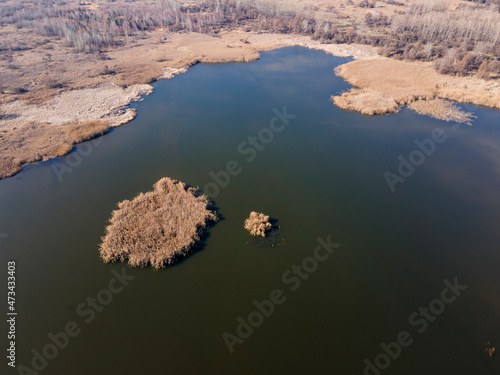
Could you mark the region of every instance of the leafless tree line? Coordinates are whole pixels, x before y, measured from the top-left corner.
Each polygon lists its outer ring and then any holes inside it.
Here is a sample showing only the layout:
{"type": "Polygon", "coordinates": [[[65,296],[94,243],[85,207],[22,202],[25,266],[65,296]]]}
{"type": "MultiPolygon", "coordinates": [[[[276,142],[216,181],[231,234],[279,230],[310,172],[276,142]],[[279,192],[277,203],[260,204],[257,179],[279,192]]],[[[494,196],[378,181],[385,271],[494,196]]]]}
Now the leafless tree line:
{"type": "MultiPolygon", "coordinates": [[[[247,31],[286,33],[308,35],[328,43],[359,43],[382,47],[381,52],[387,56],[404,59],[434,61],[440,72],[451,74],[481,73],[485,77],[494,74],[500,74],[500,14],[498,10],[500,0],[473,0],[470,5],[450,8],[450,0],[411,0],[407,3],[405,11],[390,17],[377,14],[376,10],[365,15],[364,26],[360,28],[355,25],[338,27],[334,17],[324,17],[298,4],[283,0],[200,0],[187,2],[175,0],[152,1],[148,0],[100,1],[100,7],[96,9],[55,0],[21,1],[10,6],[0,6],[0,24],[12,24],[19,28],[30,28],[40,35],[61,38],[68,45],[82,52],[94,52],[120,45],[133,35],[159,28],[179,32],[195,32],[217,34],[223,29],[242,28],[247,31]]],[[[5,49],[0,40],[0,50],[5,49]]]]}
{"type": "Polygon", "coordinates": [[[394,33],[399,33],[407,31],[414,32],[421,36],[431,40],[462,40],[468,42],[477,43],[482,41],[496,45],[500,40],[500,14],[495,6],[485,7],[462,7],[452,11],[449,10],[447,0],[413,0],[408,5],[406,14],[395,16],[392,21],[392,29],[394,33]]]}
{"type": "Polygon", "coordinates": [[[500,74],[500,14],[498,8],[499,0],[485,0],[485,4],[474,4],[453,8],[449,0],[412,0],[408,2],[404,13],[394,15],[388,22],[382,22],[381,16],[369,16],[364,20],[367,26],[380,30],[385,28],[387,32],[383,37],[366,37],[363,42],[369,42],[373,45],[381,46],[383,55],[397,58],[415,60],[434,61],[436,67],[441,73],[462,75],[477,74],[484,78],[500,74]],[[386,25],[390,26],[387,30],[386,25]]]}
{"type": "Polygon", "coordinates": [[[93,52],[119,45],[127,37],[135,33],[161,28],[171,31],[199,32],[217,34],[221,28],[244,27],[249,31],[269,31],[281,33],[295,33],[313,36],[318,39],[331,40],[338,42],[348,42],[347,33],[339,31],[333,23],[319,19],[298,11],[296,6],[292,6],[290,2],[279,0],[203,0],[187,3],[172,0],[156,2],[135,1],[127,2],[107,2],[98,9],[88,9],[69,4],[62,5],[49,1],[22,3],[9,7],[0,7],[0,24],[14,24],[20,28],[24,27],[31,28],[37,33],[42,36],[63,38],[66,44],[82,52],[93,52]]]}

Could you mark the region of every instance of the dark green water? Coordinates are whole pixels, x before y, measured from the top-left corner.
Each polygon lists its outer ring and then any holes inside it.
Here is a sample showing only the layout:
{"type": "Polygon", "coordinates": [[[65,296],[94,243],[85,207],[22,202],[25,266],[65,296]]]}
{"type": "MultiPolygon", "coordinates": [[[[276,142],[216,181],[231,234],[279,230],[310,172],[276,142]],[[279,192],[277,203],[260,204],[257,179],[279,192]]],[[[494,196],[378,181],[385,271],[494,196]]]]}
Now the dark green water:
{"type": "MultiPolygon", "coordinates": [[[[17,364],[32,367],[32,348],[40,352],[50,341],[47,334],[62,331],[67,323],[73,320],[81,330],[40,374],[363,374],[365,357],[372,363],[382,350],[380,344],[396,341],[401,331],[407,331],[412,341],[380,374],[499,374],[500,356],[488,358],[483,347],[488,339],[500,349],[500,197],[500,112],[466,105],[478,116],[473,127],[459,126],[423,117],[405,109],[394,115],[370,118],[340,110],[329,101],[329,96],[350,88],[331,71],[346,60],[296,47],[263,54],[262,60],[249,64],[199,65],[172,80],[156,83],[155,92],[137,106],[138,118],[98,140],[77,147],[68,157],[27,167],[21,174],[0,182],[0,233],[9,234],[0,244],[1,273],[6,276],[7,260],[17,261],[17,364]],[[78,307],[107,287],[115,271],[121,272],[123,265],[105,265],[98,258],[98,245],[109,215],[118,202],[146,191],[161,177],[168,176],[202,188],[212,180],[208,173],[224,170],[228,161],[237,160],[241,170],[214,199],[224,219],[211,229],[202,249],[178,265],[161,272],[125,268],[135,279],[87,324],[78,307]],[[283,290],[286,300],[230,354],[222,336],[225,331],[235,335],[240,315],[244,320],[255,308],[252,301],[268,299],[273,289],[283,290]],[[392,194],[383,175],[385,171],[397,172],[399,154],[407,158],[417,148],[414,141],[429,138],[438,127],[447,137],[392,194]],[[281,275],[314,253],[317,236],[342,244],[293,292],[281,275]],[[249,154],[239,154],[238,145],[260,132],[284,106],[296,117],[248,163],[249,154]],[[421,334],[408,317],[441,296],[445,279],[469,286],[437,315],[421,334]],[[281,229],[274,239],[280,246],[251,239],[241,227],[250,210],[264,211],[277,219],[281,229]],[[59,180],[54,168],[63,165],[75,166],[59,180]],[[78,161],[77,154],[88,154],[78,161]]],[[[18,373],[3,363],[1,373],[18,373]]],[[[6,284],[0,292],[1,301],[6,301],[6,284]]]]}

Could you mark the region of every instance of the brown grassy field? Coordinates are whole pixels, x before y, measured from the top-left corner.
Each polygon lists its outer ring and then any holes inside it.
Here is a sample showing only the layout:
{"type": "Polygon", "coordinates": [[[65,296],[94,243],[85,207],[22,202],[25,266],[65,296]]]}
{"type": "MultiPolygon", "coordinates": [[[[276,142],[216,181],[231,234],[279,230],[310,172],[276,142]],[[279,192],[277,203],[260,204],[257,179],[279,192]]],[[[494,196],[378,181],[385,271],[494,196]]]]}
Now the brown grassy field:
{"type": "Polygon", "coordinates": [[[132,200],[126,200],[118,204],[118,210],[113,212],[100,248],[100,255],[104,262],[125,262],[134,267],[143,267],[150,266],[157,270],[163,268],[186,256],[193,247],[200,239],[201,232],[207,228],[210,223],[217,221],[217,216],[215,212],[209,209],[209,200],[193,188],[187,187],[184,183],[168,178],[164,178],[155,183],[153,192],[141,193],[132,200]]]}

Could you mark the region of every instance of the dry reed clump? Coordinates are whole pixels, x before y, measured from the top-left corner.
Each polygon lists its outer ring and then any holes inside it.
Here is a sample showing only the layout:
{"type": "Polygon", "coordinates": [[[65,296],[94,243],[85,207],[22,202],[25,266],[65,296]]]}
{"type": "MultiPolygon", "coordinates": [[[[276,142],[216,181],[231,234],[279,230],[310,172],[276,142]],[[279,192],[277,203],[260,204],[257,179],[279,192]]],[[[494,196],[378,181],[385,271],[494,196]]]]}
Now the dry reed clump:
{"type": "Polygon", "coordinates": [[[344,92],[341,96],[332,96],[331,98],[338,107],[345,110],[357,111],[365,115],[380,115],[397,112],[399,108],[398,104],[393,99],[386,96],[379,92],[359,89],[354,89],[348,92],[344,92]]]}
{"type": "Polygon", "coordinates": [[[123,262],[128,261],[129,265],[136,267],[150,266],[156,269],[163,268],[171,264],[178,258],[185,256],[189,251],[200,239],[200,232],[207,228],[209,223],[217,221],[217,216],[215,212],[209,209],[209,202],[208,198],[198,193],[196,189],[187,186],[183,183],[166,177],[158,181],[154,186],[154,191],[140,194],[132,200],[126,200],[118,204],[119,209],[113,212],[100,248],[100,255],[104,262],[123,262]]]}
{"type": "Polygon", "coordinates": [[[462,110],[449,101],[438,99],[432,100],[419,100],[409,104],[408,107],[409,108],[420,114],[429,116],[440,120],[449,121],[471,125],[473,116],[473,114],[462,110]]]}
{"type": "Polygon", "coordinates": [[[257,213],[259,212],[252,211],[247,219],[245,220],[244,227],[251,235],[256,236],[260,236],[265,237],[267,232],[271,230],[272,226],[269,220],[269,216],[262,213],[257,213]]]}
{"type": "Polygon", "coordinates": [[[496,349],[491,343],[489,339],[485,344],[485,351],[489,357],[490,358],[491,358],[495,355],[496,349]]]}

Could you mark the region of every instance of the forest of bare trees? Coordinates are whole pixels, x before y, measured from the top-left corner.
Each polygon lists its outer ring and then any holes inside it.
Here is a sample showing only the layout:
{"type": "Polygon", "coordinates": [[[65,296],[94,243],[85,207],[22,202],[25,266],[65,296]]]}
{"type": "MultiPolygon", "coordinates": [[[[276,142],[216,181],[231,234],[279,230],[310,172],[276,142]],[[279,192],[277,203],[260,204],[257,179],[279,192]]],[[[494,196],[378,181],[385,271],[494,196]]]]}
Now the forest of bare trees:
{"type": "Polygon", "coordinates": [[[435,66],[441,73],[465,75],[476,72],[484,78],[490,77],[490,73],[496,74],[500,73],[500,21],[498,1],[490,1],[486,4],[474,6],[460,6],[455,9],[450,9],[450,2],[446,0],[410,0],[404,14],[398,14],[393,17],[390,24],[392,37],[384,41],[383,53],[388,56],[414,60],[420,60],[435,61],[435,66]]]}
{"type": "MultiPolygon", "coordinates": [[[[444,74],[478,74],[486,79],[500,74],[500,0],[477,0],[463,3],[456,8],[450,8],[450,0],[409,0],[404,7],[398,3],[401,10],[389,16],[377,11],[377,1],[363,1],[357,5],[372,10],[366,13],[361,23],[354,22],[346,26],[332,9],[329,18],[303,8],[293,7],[290,2],[274,0],[206,0],[183,2],[175,0],[155,1],[134,0],[123,2],[110,1],[101,3],[100,7],[90,8],[80,4],[57,1],[42,0],[12,3],[0,7],[0,23],[14,25],[18,28],[31,30],[39,35],[62,39],[66,45],[80,52],[97,52],[127,43],[130,38],[158,28],[178,32],[198,32],[216,35],[223,30],[238,28],[248,31],[309,35],[326,43],[360,43],[381,47],[381,53],[389,57],[412,60],[434,61],[437,69],[444,74]]],[[[0,51],[8,48],[0,42],[0,51]]]]}
{"type": "MultiPolygon", "coordinates": [[[[221,28],[228,28],[245,26],[248,30],[292,33],[314,34],[317,30],[317,21],[308,19],[283,6],[279,2],[255,0],[244,1],[236,0],[206,0],[197,2],[183,4],[177,1],[143,2],[109,2],[97,9],[87,9],[83,7],[67,5],[58,5],[54,2],[46,1],[23,3],[1,7],[0,22],[4,24],[12,24],[19,28],[28,28],[43,36],[63,38],[66,44],[81,52],[94,52],[106,48],[117,46],[133,34],[164,27],[168,31],[181,31],[217,34],[221,28]]],[[[321,31],[329,33],[332,26],[321,23],[321,31]]]]}

